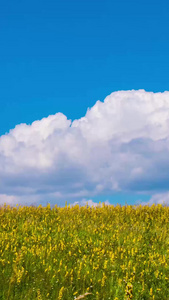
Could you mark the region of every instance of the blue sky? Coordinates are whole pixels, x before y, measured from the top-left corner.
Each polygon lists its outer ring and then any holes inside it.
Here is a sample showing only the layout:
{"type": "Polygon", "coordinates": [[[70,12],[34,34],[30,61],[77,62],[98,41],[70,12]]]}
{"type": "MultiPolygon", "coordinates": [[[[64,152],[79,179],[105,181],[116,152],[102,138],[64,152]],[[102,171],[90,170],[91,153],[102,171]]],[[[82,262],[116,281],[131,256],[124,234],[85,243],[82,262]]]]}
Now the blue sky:
{"type": "MultiPolygon", "coordinates": [[[[103,101],[105,97],[115,91],[144,89],[155,93],[169,90],[169,79],[168,75],[169,63],[169,41],[168,37],[169,23],[168,13],[169,5],[167,1],[99,1],[89,0],[73,1],[36,1],[10,1],[1,2],[0,19],[0,122],[0,136],[6,133],[18,124],[23,123],[30,124],[34,121],[61,112],[70,120],[80,119],[85,116],[87,109],[93,107],[97,100],[103,101]]],[[[120,194],[109,192],[107,197],[105,193],[91,197],[95,202],[100,199],[123,203],[128,202],[133,204],[138,198],[145,202],[151,198],[151,191],[138,197],[134,188],[127,192],[122,190],[120,194]]],[[[0,193],[13,197],[13,191],[9,192],[2,189],[0,193]]],[[[29,186],[29,179],[26,184],[29,186]]]]}

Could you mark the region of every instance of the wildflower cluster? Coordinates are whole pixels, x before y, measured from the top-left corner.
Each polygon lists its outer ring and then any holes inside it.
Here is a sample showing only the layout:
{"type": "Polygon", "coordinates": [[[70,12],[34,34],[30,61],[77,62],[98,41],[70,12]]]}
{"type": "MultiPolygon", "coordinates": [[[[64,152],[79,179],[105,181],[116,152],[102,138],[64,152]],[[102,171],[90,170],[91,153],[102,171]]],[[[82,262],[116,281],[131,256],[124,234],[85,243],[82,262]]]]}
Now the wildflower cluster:
{"type": "Polygon", "coordinates": [[[108,206],[92,207],[66,206],[62,208],[56,206],[51,209],[49,205],[45,207],[16,207],[4,206],[0,208],[0,299],[5,300],[32,299],[55,299],[64,300],[83,299],[111,300],[136,299],[153,299],[158,300],[167,299],[169,288],[169,207],[158,206],[108,206]]]}

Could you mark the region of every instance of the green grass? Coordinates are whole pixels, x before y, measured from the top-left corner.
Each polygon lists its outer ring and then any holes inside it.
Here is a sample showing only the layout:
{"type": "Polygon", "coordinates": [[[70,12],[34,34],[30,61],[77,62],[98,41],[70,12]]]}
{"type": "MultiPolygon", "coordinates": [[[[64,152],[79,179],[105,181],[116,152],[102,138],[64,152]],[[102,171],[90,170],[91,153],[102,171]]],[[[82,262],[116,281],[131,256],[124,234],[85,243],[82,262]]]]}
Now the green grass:
{"type": "Polygon", "coordinates": [[[92,208],[75,206],[62,208],[56,207],[51,209],[49,205],[45,207],[21,207],[13,208],[5,206],[0,208],[0,300],[28,300],[39,299],[72,300],[82,295],[87,299],[106,300],[110,299],[115,300],[131,299],[138,300],[148,299],[163,300],[169,299],[169,208],[161,205],[149,207],[145,206],[107,206],[92,208]]]}

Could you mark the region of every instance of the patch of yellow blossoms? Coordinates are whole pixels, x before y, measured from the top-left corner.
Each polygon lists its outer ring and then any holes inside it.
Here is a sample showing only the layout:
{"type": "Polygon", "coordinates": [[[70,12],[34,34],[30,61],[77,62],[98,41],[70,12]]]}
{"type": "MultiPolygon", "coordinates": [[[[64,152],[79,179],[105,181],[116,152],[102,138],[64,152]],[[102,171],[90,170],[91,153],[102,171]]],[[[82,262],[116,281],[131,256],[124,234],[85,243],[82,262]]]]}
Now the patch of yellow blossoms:
{"type": "Polygon", "coordinates": [[[45,207],[16,207],[4,206],[0,208],[0,296],[1,300],[36,299],[50,299],[67,300],[80,298],[101,300],[146,299],[167,299],[169,288],[169,207],[158,206],[119,206],[81,207],[77,205],[73,207],[67,206],[60,208],[55,206],[52,210],[49,205],[45,207]]]}

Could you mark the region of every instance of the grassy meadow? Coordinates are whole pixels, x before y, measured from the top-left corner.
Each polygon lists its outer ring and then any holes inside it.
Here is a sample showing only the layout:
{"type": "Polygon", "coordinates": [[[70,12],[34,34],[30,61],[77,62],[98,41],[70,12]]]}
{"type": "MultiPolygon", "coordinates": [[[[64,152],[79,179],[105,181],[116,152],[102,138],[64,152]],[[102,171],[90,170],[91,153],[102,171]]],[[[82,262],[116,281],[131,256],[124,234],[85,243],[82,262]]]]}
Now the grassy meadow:
{"type": "Polygon", "coordinates": [[[66,206],[62,208],[56,206],[51,209],[49,205],[45,207],[28,207],[24,206],[12,207],[4,205],[0,209],[0,300],[32,300],[36,299],[43,300],[71,300],[76,299],[95,300],[121,300],[125,299],[144,300],[148,299],[163,300],[169,299],[169,208],[161,205],[143,206],[108,206],[92,207],[66,206]]]}

